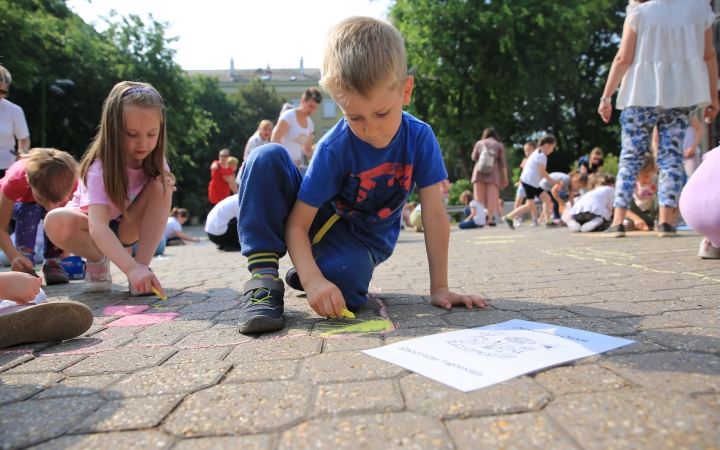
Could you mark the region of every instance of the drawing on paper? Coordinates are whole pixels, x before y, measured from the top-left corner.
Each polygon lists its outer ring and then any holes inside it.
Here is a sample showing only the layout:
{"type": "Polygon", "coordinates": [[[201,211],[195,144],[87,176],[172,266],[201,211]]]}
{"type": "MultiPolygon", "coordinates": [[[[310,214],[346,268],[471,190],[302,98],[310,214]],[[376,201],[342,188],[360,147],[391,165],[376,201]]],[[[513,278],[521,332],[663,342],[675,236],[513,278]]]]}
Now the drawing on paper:
{"type": "Polygon", "coordinates": [[[496,358],[514,358],[523,353],[541,350],[551,351],[563,347],[556,344],[543,343],[532,339],[513,336],[508,336],[503,332],[485,332],[467,339],[446,341],[448,344],[460,350],[484,356],[496,358]]]}

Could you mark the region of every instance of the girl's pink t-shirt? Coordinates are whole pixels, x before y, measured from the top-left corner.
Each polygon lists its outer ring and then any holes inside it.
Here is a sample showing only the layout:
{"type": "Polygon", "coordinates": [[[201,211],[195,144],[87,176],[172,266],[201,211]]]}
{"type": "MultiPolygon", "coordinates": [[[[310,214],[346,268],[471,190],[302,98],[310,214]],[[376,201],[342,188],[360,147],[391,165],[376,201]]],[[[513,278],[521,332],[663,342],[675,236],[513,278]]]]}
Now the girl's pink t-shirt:
{"type": "MultiPolygon", "coordinates": [[[[121,215],[119,209],[109,200],[104,186],[103,175],[103,168],[100,160],[96,159],[90,167],[87,174],[87,186],[84,181],[80,178],[72,199],[66,206],[87,214],[89,205],[98,204],[110,206],[111,220],[117,219],[121,215]]],[[[129,183],[128,194],[126,198],[126,208],[132,203],[152,177],[147,176],[142,168],[138,169],[134,169],[126,167],[129,183]]],[[[171,172],[165,160],[164,167],[167,172],[171,172]]]]}

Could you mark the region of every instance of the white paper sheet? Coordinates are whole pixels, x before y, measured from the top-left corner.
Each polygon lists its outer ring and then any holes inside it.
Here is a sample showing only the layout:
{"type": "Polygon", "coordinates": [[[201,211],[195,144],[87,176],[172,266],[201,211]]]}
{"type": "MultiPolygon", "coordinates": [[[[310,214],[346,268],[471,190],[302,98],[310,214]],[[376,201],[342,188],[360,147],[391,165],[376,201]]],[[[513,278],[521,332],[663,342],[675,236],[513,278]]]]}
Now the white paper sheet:
{"type": "Polygon", "coordinates": [[[604,352],[634,343],[633,341],[570,328],[515,319],[507,322],[478,328],[426,336],[364,351],[368,355],[397,365],[464,392],[468,392],[502,382],[518,376],[604,352]]]}

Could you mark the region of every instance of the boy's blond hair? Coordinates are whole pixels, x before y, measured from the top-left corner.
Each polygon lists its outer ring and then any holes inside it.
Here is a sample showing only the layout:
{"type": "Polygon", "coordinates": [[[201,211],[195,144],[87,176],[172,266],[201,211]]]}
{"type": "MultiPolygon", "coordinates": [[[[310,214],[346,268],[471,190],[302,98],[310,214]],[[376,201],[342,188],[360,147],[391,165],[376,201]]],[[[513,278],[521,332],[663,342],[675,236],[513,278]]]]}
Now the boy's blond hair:
{"type": "Polygon", "coordinates": [[[23,158],[23,162],[27,170],[26,174],[28,183],[36,192],[42,200],[54,204],[63,202],[69,198],[78,175],[78,165],[72,156],[63,151],[50,148],[34,148],[23,158]]]}
{"type": "Polygon", "coordinates": [[[234,169],[238,169],[237,168],[239,164],[239,160],[236,158],[231,156],[231,157],[228,158],[228,165],[234,169]]]}
{"type": "Polygon", "coordinates": [[[389,22],[367,17],[351,17],[339,23],[330,30],[321,65],[322,77],[319,82],[320,86],[338,102],[343,104],[347,95],[359,95],[367,100],[375,89],[399,89],[407,78],[407,66],[404,40],[397,29],[389,22]]]}
{"type": "Polygon", "coordinates": [[[592,190],[599,186],[605,186],[614,185],[616,180],[615,177],[611,174],[599,172],[592,175],[588,178],[588,182],[587,186],[588,190],[592,190]]]}

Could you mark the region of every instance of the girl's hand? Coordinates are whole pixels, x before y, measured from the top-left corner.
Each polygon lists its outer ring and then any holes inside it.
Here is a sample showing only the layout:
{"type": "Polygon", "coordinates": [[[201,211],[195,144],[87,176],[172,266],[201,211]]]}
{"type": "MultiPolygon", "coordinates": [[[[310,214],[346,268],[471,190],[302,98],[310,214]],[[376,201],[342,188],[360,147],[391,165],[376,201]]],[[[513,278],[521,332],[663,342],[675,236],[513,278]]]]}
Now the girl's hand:
{"type": "Polygon", "coordinates": [[[34,299],[39,293],[42,280],[26,273],[14,272],[7,272],[0,275],[0,297],[5,300],[11,300],[21,305],[26,304],[34,299]]]}
{"type": "Polygon", "coordinates": [[[689,158],[691,158],[695,156],[696,151],[694,147],[688,147],[684,152],[684,157],[689,158]]]}
{"type": "Polygon", "coordinates": [[[340,290],[332,283],[323,277],[320,277],[303,284],[310,305],[320,316],[324,317],[337,318],[341,319],[344,317],[342,312],[346,307],[344,299],[340,290]]]}
{"type": "Polygon", "coordinates": [[[134,289],[140,292],[152,292],[152,286],[156,287],[164,297],[165,293],[161,285],[154,273],[138,265],[130,271],[127,276],[134,289]]]}
{"type": "Polygon", "coordinates": [[[605,123],[609,123],[609,121],[611,117],[612,107],[610,103],[604,102],[600,102],[600,105],[598,109],[598,113],[600,114],[601,118],[605,123]]]}
{"type": "Polygon", "coordinates": [[[11,267],[12,271],[19,272],[28,272],[34,270],[34,265],[26,256],[20,255],[16,257],[11,261],[11,267]]]}
{"type": "MultiPolygon", "coordinates": [[[[174,193],[177,189],[177,188],[175,184],[176,182],[174,176],[171,174],[166,174],[168,175],[164,175],[167,184],[172,190],[174,193]]],[[[156,180],[160,180],[163,175],[160,175],[155,178],[156,180]]]]}
{"type": "Polygon", "coordinates": [[[638,219],[634,221],[634,223],[635,227],[639,230],[645,231],[649,231],[649,228],[645,221],[641,219],[638,219]]]}
{"type": "Polygon", "coordinates": [[[446,289],[442,289],[432,293],[431,304],[440,307],[449,311],[454,306],[465,305],[469,309],[473,309],[473,305],[474,305],[480,308],[484,308],[490,304],[483,298],[475,295],[468,295],[456,294],[446,289]]]}

